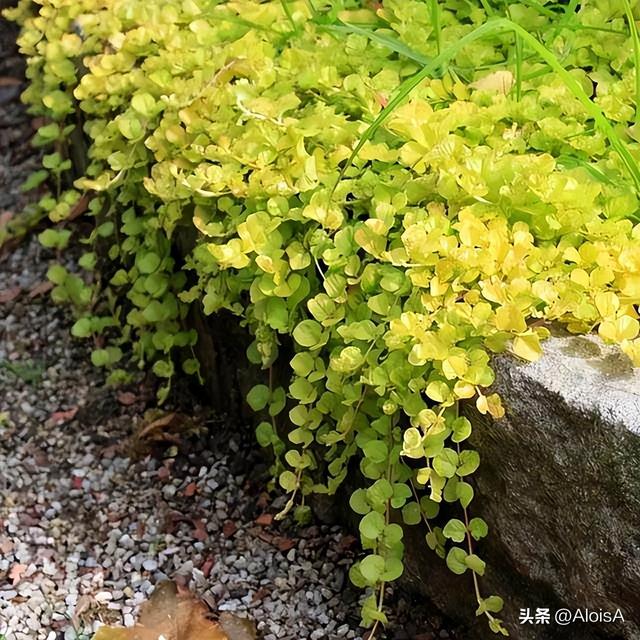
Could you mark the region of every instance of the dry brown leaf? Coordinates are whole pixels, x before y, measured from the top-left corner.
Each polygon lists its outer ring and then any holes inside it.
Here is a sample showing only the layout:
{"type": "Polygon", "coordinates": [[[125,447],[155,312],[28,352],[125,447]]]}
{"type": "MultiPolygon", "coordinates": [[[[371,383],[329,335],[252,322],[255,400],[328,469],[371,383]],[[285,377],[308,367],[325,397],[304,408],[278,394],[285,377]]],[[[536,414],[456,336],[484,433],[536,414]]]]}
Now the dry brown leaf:
{"type": "Polygon", "coordinates": [[[29,291],[28,298],[32,299],[42,294],[46,293],[52,289],[54,285],[52,281],[43,281],[33,286],[29,291]]]}
{"type": "Polygon", "coordinates": [[[53,425],[60,425],[70,421],[74,418],[78,411],[78,407],[77,406],[67,410],[57,411],[51,414],[47,422],[53,425]]]}
{"type": "Polygon", "coordinates": [[[175,423],[177,422],[177,414],[175,412],[171,412],[154,419],[144,425],[137,434],[137,437],[141,440],[160,437],[166,436],[165,431],[170,429],[171,427],[175,427],[175,423]]]}
{"type": "Polygon", "coordinates": [[[208,556],[205,560],[200,568],[205,578],[208,578],[215,563],[215,560],[213,556],[208,556]]]}
{"type": "Polygon", "coordinates": [[[219,623],[227,636],[231,640],[255,640],[256,636],[256,629],[254,624],[250,620],[240,617],[228,612],[222,612],[219,617],[219,623]]]}
{"type": "Polygon", "coordinates": [[[8,303],[12,301],[19,296],[22,290],[20,286],[16,286],[8,289],[0,290],[0,304],[8,303]]]}
{"type": "Polygon", "coordinates": [[[288,551],[296,546],[296,542],[289,538],[283,537],[279,537],[274,541],[278,549],[282,552],[288,551]]]}
{"type": "Polygon", "coordinates": [[[91,200],[89,194],[85,193],[76,203],[72,208],[67,217],[68,220],[70,221],[75,219],[81,215],[88,209],[88,205],[91,200]]]}
{"type": "MultiPolygon", "coordinates": [[[[93,640],[157,640],[161,635],[167,640],[235,640],[227,635],[219,624],[208,619],[208,608],[189,592],[179,591],[174,583],[166,581],[158,584],[149,601],[142,606],[138,623],[133,628],[113,627],[101,627],[95,635],[93,640]]],[[[237,640],[244,640],[241,636],[237,636],[237,640]]]]}
{"type": "Polygon", "coordinates": [[[137,397],[134,393],[127,391],[119,391],[117,394],[117,399],[120,404],[124,406],[129,406],[133,404],[137,401],[137,397]]]}
{"type": "Polygon", "coordinates": [[[259,516],[255,519],[256,524],[263,526],[269,526],[272,524],[273,520],[273,514],[268,513],[264,513],[259,516]]]}

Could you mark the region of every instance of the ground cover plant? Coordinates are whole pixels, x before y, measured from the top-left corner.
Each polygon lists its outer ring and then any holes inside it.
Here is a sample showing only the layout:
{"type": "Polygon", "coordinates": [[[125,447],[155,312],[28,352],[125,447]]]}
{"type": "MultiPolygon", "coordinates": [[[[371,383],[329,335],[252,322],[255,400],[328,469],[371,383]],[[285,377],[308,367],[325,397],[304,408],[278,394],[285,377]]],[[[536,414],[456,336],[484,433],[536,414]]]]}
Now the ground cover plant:
{"type": "Polygon", "coordinates": [[[350,496],[366,554],[350,571],[353,582],[369,591],[361,609],[365,626],[384,624],[383,588],[402,574],[403,527],[427,523],[426,543],[456,574],[470,574],[479,609],[494,632],[507,634],[498,617],[503,598],[481,592],[485,563],[474,547],[488,533],[486,523],[474,513],[472,476],[481,460],[466,444],[473,426],[459,411],[462,400],[498,419],[505,413],[499,397],[492,392],[491,354],[507,351],[526,361],[538,359],[551,321],[577,333],[596,330],[605,341],[618,343],[634,364],[640,363],[637,306],[640,300],[639,150],[638,3],[630,0],[545,1],[386,0],[381,3],[299,1],[125,0],[24,0],[8,14],[22,24],[21,49],[27,55],[30,86],[23,97],[45,121],[34,140],[49,149],[27,188],[48,180],[53,190],[39,204],[52,223],[41,235],[43,245],[63,250],[78,231],[77,218],[94,222],[81,263],[90,275],[83,279],[59,266],[50,268],[54,299],[77,307],[76,337],[100,338],[91,358],[117,382],[127,376],[117,363],[132,358],[162,379],[161,401],[178,369],[199,377],[201,367],[191,351],[197,337],[184,323],[190,305],[201,305],[207,314],[228,309],[254,336],[247,358],[269,371],[289,335],[295,348],[288,387],[276,387],[269,375],[248,394],[249,406],[270,416],[256,427],[258,442],[275,450],[274,476],[291,497],[281,516],[309,517],[306,495],[335,492],[349,472],[360,472],[367,484],[350,496]],[[175,249],[177,237],[197,237],[186,260],[175,249]],[[438,515],[442,502],[457,504],[460,516],[443,521],[438,515]],[[87,158],[77,151],[88,140],[87,158]]]}

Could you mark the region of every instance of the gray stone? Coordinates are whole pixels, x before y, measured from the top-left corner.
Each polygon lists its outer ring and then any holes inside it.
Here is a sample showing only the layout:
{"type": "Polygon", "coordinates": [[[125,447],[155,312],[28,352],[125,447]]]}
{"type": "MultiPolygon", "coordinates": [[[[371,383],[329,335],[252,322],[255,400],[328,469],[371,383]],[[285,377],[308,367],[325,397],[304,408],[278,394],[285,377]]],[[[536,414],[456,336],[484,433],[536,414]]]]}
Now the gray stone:
{"type": "MultiPolygon", "coordinates": [[[[481,466],[474,476],[475,498],[470,507],[472,516],[482,516],[489,524],[489,536],[477,544],[477,552],[488,564],[481,586],[484,595],[499,594],[506,600],[501,614],[513,638],[523,640],[593,640],[607,638],[635,640],[640,637],[640,413],[640,374],[617,348],[606,346],[595,336],[573,336],[556,332],[544,345],[545,354],[537,363],[524,363],[508,355],[495,358],[496,388],[506,408],[506,417],[493,423],[468,406],[464,410],[475,426],[469,444],[481,454],[481,466]],[[554,612],[561,608],[622,613],[625,622],[591,622],[559,626],[553,622],[554,612]],[[551,624],[519,624],[520,609],[529,608],[534,613],[538,607],[551,609],[551,624]]],[[[444,563],[424,548],[424,532],[412,527],[406,538],[408,553],[406,580],[433,600],[449,616],[473,624],[468,638],[494,638],[483,620],[473,622],[475,601],[469,575],[456,577],[444,568],[444,563]]]]}

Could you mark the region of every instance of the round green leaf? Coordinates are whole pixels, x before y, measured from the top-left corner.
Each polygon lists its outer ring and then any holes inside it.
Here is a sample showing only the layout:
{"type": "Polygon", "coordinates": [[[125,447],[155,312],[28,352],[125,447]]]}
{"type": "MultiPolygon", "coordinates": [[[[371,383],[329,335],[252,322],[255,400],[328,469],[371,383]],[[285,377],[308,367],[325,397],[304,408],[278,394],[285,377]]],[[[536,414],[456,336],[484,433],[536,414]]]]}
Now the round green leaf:
{"type": "Polygon", "coordinates": [[[363,489],[357,489],[351,494],[349,502],[350,506],[354,512],[360,515],[365,515],[371,511],[371,507],[367,499],[367,492],[363,489]]]}
{"type": "Polygon", "coordinates": [[[388,449],[386,444],[380,440],[372,440],[363,445],[363,451],[366,458],[373,462],[378,464],[386,461],[388,457],[388,449]]]}
{"type": "Polygon", "coordinates": [[[464,550],[458,547],[452,547],[449,551],[446,557],[446,563],[449,569],[454,573],[458,575],[461,575],[465,573],[468,567],[465,562],[467,554],[464,550]]]}
{"type": "Polygon", "coordinates": [[[458,476],[464,476],[469,475],[475,472],[479,466],[480,462],[479,454],[475,451],[471,450],[465,450],[460,453],[459,460],[459,465],[456,472],[458,476]]]}
{"type": "Polygon", "coordinates": [[[359,565],[360,572],[369,585],[374,585],[381,580],[385,570],[385,561],[382,556],[375,554],[370,554],[361,561],[359,565]]]}
{"type": "Polygon", "coordinates": [[[481,576],[484,574],[486,563],[482,560],[475,554],[468,554],[464,560],[465,564],[477,574],[481,576]]]}
{"type": "Polygon", "coordinates": [[[255,386],[247,393],[247,402],[254,411],[259,411],[265,408],[270,398],[270,390],[266,385],[260,384],[255,386]]]}
{"type": "Polygon", "coordinates": [[[402,517],[405,524],[410,525],[416,525],[420,523],[422,516],[420,508],[417,502],[411,501],[404,505],[402,509],[402,517]]]}
{"type": "Polygon", "coordinates": [[[323,329],[319,322],[309,319],[301,322],[294,328],[293,335],[295,341],[303,347],[312,348],[319,344],[321,340],[323,329]]]}
{"type": "Polygon", "coordinates": [[[384,572],[382,576],[382,580],[388,582],[396,580],[402,575],[404,568],[402,561],[398,558],[393,556],[387,558],[385,562],[385,568],[384,572]]]}
{"type": "Polygon", "coordinates": [[[461,542],[465,539],[466,535],[466,528],[464,523],[460,520],[456,518],[449,520],[443,529],[443,535],[447,538],[451,539],[455,542],[461,542]]]}
{"type": "Polygon", "coordinates": [[[381,535],[385,527],[385,519],[383,515],[376,511],[371,511],[362,518],[359,524],[359,531],[364,538],[375,540],[381,535]]]}
{"type": "Polygon", "coordinates": [[[474,539],[479,540],[484,537],[488,534],[488,525],[482,518],[476,517],[471,519],[469,523],[469,530],[474,539]]]}

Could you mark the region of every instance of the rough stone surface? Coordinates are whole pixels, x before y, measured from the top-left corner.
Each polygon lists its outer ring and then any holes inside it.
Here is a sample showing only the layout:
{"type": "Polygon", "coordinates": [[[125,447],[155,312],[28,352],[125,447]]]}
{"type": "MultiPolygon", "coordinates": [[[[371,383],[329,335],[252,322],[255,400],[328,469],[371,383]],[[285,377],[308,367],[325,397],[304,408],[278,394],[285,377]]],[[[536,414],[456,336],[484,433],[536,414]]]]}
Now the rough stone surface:
{"type": "MultiPolygon", "coordinates": [[[[640,371],[634,370],[617,348],[605,346],[596,336],[573,336],[557,333],[545,343],[545,354],[539,362],[528,365],[506,355],[496,360],[496,390],[500,393],[507,410],[506,418],[491,424],[471,410],[466,411],[476,426],[470,444],[481,453],[481,466],[475,477],[476,498],[472,504],[473,515],[480,515],[489,523],[490,533],[477,550],[487,562],[487,571],[482,582],[484,594],[502,594],[506,603],[502,615],[513,638],[525,640],[593,640],[603,638],[640,639],[640,393],[640,371]],[[556,609],[592,611],[590,622],[577,621],[565,626],[554,623],[556,609]],[[519,623],[520,610],[528,608],[533,616],[538,608],[550,609],[550,624],[519,623]],[[599,621],[602,612],[615,613],[619,608],[625,623],[599,621]]],[[[407,546],[411,554],[408,579],[454,618],[472,613],[474,600],[470,576],[451,576],[432,553],[420,551],[421,532],[412,531],[407,546]]],[[[468,637],[494,637],[479,620],[468,637]]]]}

